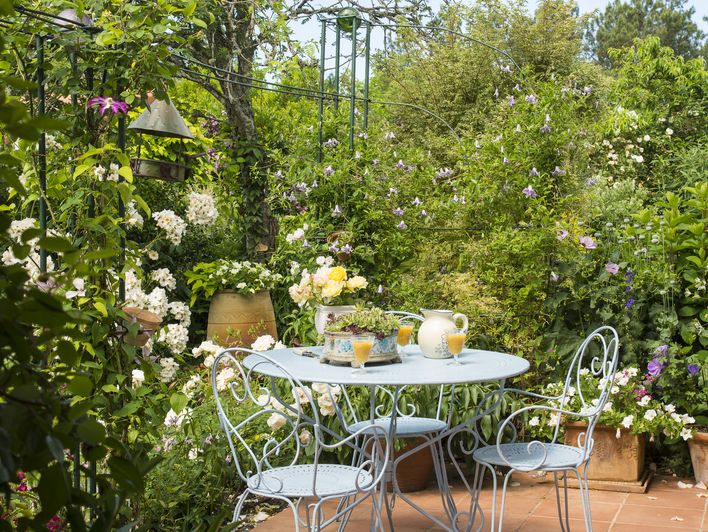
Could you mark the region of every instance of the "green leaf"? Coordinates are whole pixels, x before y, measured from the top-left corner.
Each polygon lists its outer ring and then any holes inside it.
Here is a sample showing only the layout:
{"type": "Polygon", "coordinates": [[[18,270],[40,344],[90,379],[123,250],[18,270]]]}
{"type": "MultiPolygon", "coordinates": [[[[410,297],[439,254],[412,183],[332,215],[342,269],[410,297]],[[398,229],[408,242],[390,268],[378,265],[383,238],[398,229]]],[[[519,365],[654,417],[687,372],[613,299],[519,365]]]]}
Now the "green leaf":
{"type": "Polygon", "coordinates": [[[47,516],[51,516],[58,513],[59,509],[67,503],[69,499],[70,489],[66,472],[61,461],[51,466],[42,472],[37,491],[38,491],[43,515],[47,516]]]}
{"type": "Polygon", "coordinates": [[[91,166],[83,164],[82,165],[78,165],[75,169],[72,177],[75,179],[76,178],[88,170],[91,166]]]}
{"type": "Polygon", "coordinates": [[[144,486],[141,474],[133,464],[124,458],[114,456],[108,459],[108,464],[111,474],[121,488],[130,493],[137,493],[141,492],[144,486]]]}
{"type": "Polygon", "coordinates": [[[678,313],[680,316],[684,317],[688,317],[693,316],[699,312],[699,309],[689,306],[684,306],[679,308],[678,313]]]}
{"type": "Polygon", "coordinates": [[[67,388],[69,392],[76,396],[87,397],[90,395],[93,389],[93,384],[90,378],[82,375],[78,375],[73,378],[70,382],[67,388]]]}
{"type": "Polygon", "coordinates": [[[186,406],[188,402],[188,399],[186,395],[180,392],[175,392],[170,398],[170,404],[175,413],[180,413],[186,406]]]}
{"type": "Polygon", "coordinates": [[[40,239],[38,243],[40,246],[51,252],[68,252],[74,249],[71,243],[67,240],[63,238],[59,237],[48,236],[40,239]]]}
{"type": "Polygon", "coordinates": [[[106,305],[104,301],[99,299],[94,301],[93,305],[104,317],[108,317],[108,313],[106,305]]]}
{"type": "Polygon", "coordinates": [[[141,403],[138,401],[133,401],[128,403],[118,410],[114,412],[114,417],[125,417],[134,413],[141,408],[141,403]]]}
{"type": "Polygon", "coordinates": [[[118,42],[117,35],[110,31],[103,31],[96,36],[95,41],[97,45],[102,46],[109,46],[118,42]]]}
{"type": "Polygon", "coordinates": [[[105,440],[106,435],[104,426],[95,419],[89,418],[82,422],[77,428],[77,434],[82,441],[91,445],[97,445],[105,440]]]}

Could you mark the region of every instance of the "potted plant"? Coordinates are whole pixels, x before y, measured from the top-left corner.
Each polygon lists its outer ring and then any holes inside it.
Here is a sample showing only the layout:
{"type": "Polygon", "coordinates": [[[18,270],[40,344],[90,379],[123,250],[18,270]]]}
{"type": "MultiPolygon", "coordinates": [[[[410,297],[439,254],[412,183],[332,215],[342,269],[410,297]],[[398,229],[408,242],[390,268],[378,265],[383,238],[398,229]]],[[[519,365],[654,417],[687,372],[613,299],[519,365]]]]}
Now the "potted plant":
{"type": "Polygon", "coordinates": [[[198,297],[211,298],[207,331],[207,337],[216,341],[222,346],[249,346],[258,337],[267,333],[277,340],[277,332],[274,312],[269,290],[273,288],[282,280],[282,276],[272,272],[262,264],[246,261],[237,261],[220,259],[209,263],[200,263],[185,274],[192,293],[190,305],[194,304],[198,297]]]}
{"type": "MultiPolygon", "coordinates": [[[[593,435],[595,441],[593,452],[595,459],[590,461],[588,476],[590,480],[633,482],[640,480],[644,471],[644,460],[647,434],[652,439],[660,433],[669,438],[691,439],[692,431],[689,425],[695,421],[685,413],[678,413],[675,405],[663,402],[650,394],[651,376],[645,376],[635,367],[628,367],[615,372],[610,392],[610,397],[597,423],[593,435]]],[[[576,384],[581,387],[570,386],[563,400],[563,407],[556,401],[549,402],[549,406],[577,412],[593,409],[600,396],[600,379],[585,368],[580,370],[576,384]]],[[[550,438],[559,420],[555,412],[543,411],[528,420],[526,424],[532,437],[550,438]]],[[[587,425],[580,419],[560,419],[563,425],[565,442],[569,445],[577,445],[579,435],[587,430],[587,425]]],[[[554,382],[545,387],[544,395],[559,396],[563,391],[564,382],[554,382]]]]}
{"type": "Polygon", "coordinates": [[[323,334],[327,323],[343,313],[354,312],[353,295],[368,286],[368,282],[364,277],[356,275],[351,276],[343,266],[334,266],[334,260],[330,257],[317,257],[318,270],[311,274],[307,269],[303,270],[300,282],[290,286],[289,293],[294,302],[301,306],[316,305],[315,328],[319,334],[323,334]]]}
{"type": "Polygon", "coordinates": [[[372,308],[356,307],[354,311],[339,316],[325,325],[325,340],[322,360],[326,361],[348,363],[355,367],[358,365],[354,359],[351,337],[363,333],[369,333],[375,338],[370,357],[371,362],[388,361],[398,359],[397,344],[397,338],[399,323],[398,318],[385,312],[379,308],[372,308]]]}

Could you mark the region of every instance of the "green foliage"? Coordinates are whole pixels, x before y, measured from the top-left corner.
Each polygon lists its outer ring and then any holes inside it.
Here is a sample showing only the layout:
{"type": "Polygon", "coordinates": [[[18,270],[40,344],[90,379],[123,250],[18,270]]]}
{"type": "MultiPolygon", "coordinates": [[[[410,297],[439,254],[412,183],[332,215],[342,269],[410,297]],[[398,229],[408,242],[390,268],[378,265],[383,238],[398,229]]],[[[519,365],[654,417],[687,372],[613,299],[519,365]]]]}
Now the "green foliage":
{"type": "Polygon", "coordinates": [[[587,52],[605,67],[613,66],[615,59],[610,50],[630,47],[635,39],[654,36],[665,46],[670,47],[678,55],[688,58],[699,57],[705,35],[693,20],[695,8],[686,6],[688,0],[614,0],[601,12],[596,12],[587,25],[585,35],[587,52]]]}
{"type": "Polygon", "coordinates": [[[337,332],[350,332],[356,334],[362,332],[366,332],[373,333],[377,335],[389,335],[398,329],[399,322],[396,316],[386,314],[382,308],[358,308],[354,312],[345,314],[340,316],[332,322],[329,322],[326,327],[326,331],[337,332]]]}

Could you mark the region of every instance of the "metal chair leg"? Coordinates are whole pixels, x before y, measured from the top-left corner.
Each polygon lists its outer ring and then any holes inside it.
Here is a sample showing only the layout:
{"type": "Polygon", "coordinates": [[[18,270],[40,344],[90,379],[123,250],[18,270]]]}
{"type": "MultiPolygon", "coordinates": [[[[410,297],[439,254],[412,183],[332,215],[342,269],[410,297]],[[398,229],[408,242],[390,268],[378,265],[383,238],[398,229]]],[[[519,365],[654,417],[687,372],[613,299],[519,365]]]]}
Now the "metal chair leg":
{"type": "Polygon", "coordinates": [[[554,479],[554,484],[556,496],[557,508],[560,525],[562,532],[568,532],[570,529],[568,518],[569,519],[567,480],[567,471],[563,472],[564,494],[563,499],[563,505],[562,505],[561,500],[560,492],[558,484],[558,471],[553,471],[554,479]],[[565,514],[564,514],[562,506],[565,507],[565,514]]]}
{"type": "Polygon", "coordinates": [[[236,505],[232,517],[232,523],[236,523],[240,515],[242,507],[245,501],[248,494],[251,492],[247,489],[238,497],[236,505]]]}
{"type": "Polygon", "coordinates": [[[515,469],[510,469],[508,473],[505,475],[502,487],[501,503],[499,515],[499,520],[498,531],[502,532],[505,507],[505,503],[506,493],[508,487],[508,483],[515,469]]]}
{"type": "Polygon", "coordinates": [[[588,464],[586,461],[582,476],[577,468],[573,469],[578,479],[583,511],[586,532],[593,532],[592,523],[590,499],[588,480],[588,464]]]}

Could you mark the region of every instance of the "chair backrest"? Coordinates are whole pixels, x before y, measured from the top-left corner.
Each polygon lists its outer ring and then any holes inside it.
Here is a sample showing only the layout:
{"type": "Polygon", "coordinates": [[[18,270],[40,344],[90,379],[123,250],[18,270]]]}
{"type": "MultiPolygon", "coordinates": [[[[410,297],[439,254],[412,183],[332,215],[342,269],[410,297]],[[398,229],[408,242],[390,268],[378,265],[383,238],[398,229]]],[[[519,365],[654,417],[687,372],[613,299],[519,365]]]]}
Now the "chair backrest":
{"type": "MultiPolygon", "coordinates": [[[[220,352],[213,363],[211,380],[220,423],[226,434],[234,461],[241,479],[245,481],[254,474],[259,474],[258,484],[268,482],[261,475],[274,467],[271,462],[276,459],[286,462],[277,465],[292,465],[296,463],[303,449],[303,442],[300,438],[301,432],[307,427],[312,428],[311,438],[318,440],[319,422],[318,411],[313,401],[312,393],[297,380],[279,363],[267,355],[243,348],[230,348],[220,352]],[[271,437],[266,439],[252,437],[262,433],[264,422],[272,431],[271,437]],[[259,375],[257,369],[267,369],[269,374],[276,372],[282,378],[272,379],[259,375]],[[244,364],[241,357],[250,356],[248,369],[244,364]],[[293,458],[289,461],[283,456],[293,451],[293,458]],[[306,410],[309,420],[303,415],[306,410]]],[[[278,486],[265,486],[272,491],[278,491],[278,486]]]]}
{"type": "Polygon", "coordinates": [[[596,424],[609,399],[615,376],[619,359],[619,338],[615,329],[608,326],[602,326],[588,335],[582,343],[572,358],[564,383],[562,391],[558,397],[559,411],[556,417],[553,438],[553,442],[557,440],[561,424],[561,411],[566,410],[565,406],[573,396],[577,396],[579,403],[579,407],[576,413],[577,417],[585,419],[588,425],[586,431],[578,436],[578,446],[583,447],[587,457],[592,449],[592,435],[596,424]],[[593,399],[586,398],[581,383],[583,376],[588,374],[599,379],[599,396],[593,399]]]}

